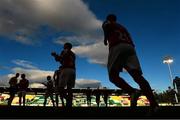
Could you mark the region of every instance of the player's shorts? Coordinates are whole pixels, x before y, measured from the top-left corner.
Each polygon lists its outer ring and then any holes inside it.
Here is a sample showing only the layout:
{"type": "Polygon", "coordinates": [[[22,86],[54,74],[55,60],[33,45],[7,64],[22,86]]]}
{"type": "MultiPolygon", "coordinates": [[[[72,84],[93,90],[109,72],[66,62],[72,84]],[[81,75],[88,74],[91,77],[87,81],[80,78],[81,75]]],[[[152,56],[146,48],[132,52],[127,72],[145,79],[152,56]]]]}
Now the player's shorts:
{"type": "Polygon", "coordinates": [[[63,88],[61,87],[66,88],[64,87],[73,88],[75,85],[75,81],[76,75],[75,74],[75,70],[71,68],[63,68],[63,69],[59,77],[59,83],[58,87],[61,88],[59,87],[63,88]]]}
{"type": "Polygon", "coordinates": [[[15,95],[16,94],[18,90],[17,86],[11,86],[9,89],[10,95],[15,95]]]}
{"type": "Polygon", "coordinates": [[[122,43],[112,47],[109,52],[108,60],[108,64],[107,66],[109,74],[112,70],[118,70],[116,71],[122,72],[123,68],[129,71],[133,70],[137,70],[142,73],[142,72],[138,58],[136,54],[136,52],[133,46],[130,45],[125,43],[122,43]]]}
{"type": "Polygon", "coordinates": [[[18,93],[19,98],[20,97],[24,97],[26,95],[26,91],[24,90],[20,91],[18,93]]]}
{"type": "Polygon", "coordinates": [[[54,91],[55,89],[55,94],[59,94],[59,87],[57,86],[55,86],[55,87],[54,91]]]}

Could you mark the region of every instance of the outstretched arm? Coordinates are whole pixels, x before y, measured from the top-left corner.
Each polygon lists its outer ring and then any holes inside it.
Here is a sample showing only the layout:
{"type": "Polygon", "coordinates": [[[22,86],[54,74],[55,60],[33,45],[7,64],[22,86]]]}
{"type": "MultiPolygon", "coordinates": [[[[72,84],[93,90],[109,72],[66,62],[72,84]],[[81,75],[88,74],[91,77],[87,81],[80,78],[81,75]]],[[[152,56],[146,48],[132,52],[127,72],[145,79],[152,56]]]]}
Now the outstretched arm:
{"type": "Polygon", "coordinates": [[[108,43],[107,40],[107,36],[104,36],[104,44],[106,47],[108,43]]]}
{"type": "Polygon", "coordinates": [[[104,29],[104,45],[107,46],[107,40],[108,42],[107,35],[108,34],[107,30],[104,29]]]}
{"type": "Polygon", "coordinates": [[[109,24],[108,21],[105,21],[102,26],[104,33],[104,45],[106,46],[108,43],[108,30],[107,25],[109,24]]]}
{"type": "Polygon", "coordinates": [[[44,84],[42,85],[47,86],[47,83],[43,82],[40,84],[44,84]]]}
{"type": "Polygon", "coordinates": [[[52,52],[51,54],[55,59],[56,61],[61,63],[62,61],[62,56],[57,54],[58,53],[52,52]]]}
{"type": "Polygon", "coordinates": [[[57,72],[58,71],[55,71],[53,77],[54,82],[56,80],[57,72]]]}

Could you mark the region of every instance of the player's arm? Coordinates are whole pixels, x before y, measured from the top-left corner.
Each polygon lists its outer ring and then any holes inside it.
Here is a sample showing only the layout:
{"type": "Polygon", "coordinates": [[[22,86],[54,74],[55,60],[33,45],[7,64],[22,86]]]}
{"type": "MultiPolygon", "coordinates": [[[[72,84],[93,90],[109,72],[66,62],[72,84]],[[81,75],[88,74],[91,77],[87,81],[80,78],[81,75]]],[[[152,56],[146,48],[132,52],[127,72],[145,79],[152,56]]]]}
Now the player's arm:
{"type": "Polygon", "coordinates": [[[102,26],[104,34],[104,45],[107,45],[108,43],[108,30],[107,25],[109,24],[108,21],[105,21],[102,26]]]}
{"type": "Polygon", "coordinates": [[[29,86],[29,80],[27,80],[27,89],[29,86]]]}
{"type": "Polygon", "coordinates": [[[108,44],[107,33],[108,32],[104,31],[104,45],[106,46],[108,44]]]}
{"type": "Polygon", "coordinates": [[[47,83],[43,82],[40,83],[43,84],[45,86],[47,86],[47,83]]]}
{"type": "Polygon", "coordinates": [[[126,40],[129,40],[127,41],[133,45],[134,48],[135,46],[135,45],[132,39],[130,34],[127,29],[121,26],[122,27],[126,37],[126,40]]]}
{"type": "Polygon", "coordinates": [[[12,80],[10,78],[9,82],[10,86],[12,84],[12,80]]]}
{"type": "Polygon", "coordinates": [[[56,72],[55,70],[53,77],[54,82],[56,79],[57,70],[56,72]]]}
{"type": "Polygon", "coordinates": [[[62,61],[62,54],[60,55],[56,54],[58,53],[52,52],[51,54],[55,59],[57,61],[61,63],[62,61]]]}

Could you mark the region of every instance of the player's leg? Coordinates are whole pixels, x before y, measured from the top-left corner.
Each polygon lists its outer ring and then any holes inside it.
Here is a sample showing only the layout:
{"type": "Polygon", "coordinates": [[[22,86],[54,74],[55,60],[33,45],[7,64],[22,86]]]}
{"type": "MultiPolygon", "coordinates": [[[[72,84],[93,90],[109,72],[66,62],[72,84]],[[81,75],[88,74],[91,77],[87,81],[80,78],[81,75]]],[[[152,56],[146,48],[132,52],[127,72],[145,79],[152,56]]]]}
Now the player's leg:
{"type": "Polygon", "coordinates": [[[50,98],[53,104],[53,107],[55,107],[55,102],[53,97],[53,93],[51,93],[50,96],[50,98]]]}
{"type": "Polygon", "coordinates": [[[45,93],[44,98],[44,106],[46,106],[48,95],[49,94],[45,93]]]}
{"type": "Polygon", "coordinates": [[[128,84],[123,78],[121,78],[118,71],[114,69],[113,68],[110,72],[109,77],[111,82],[113,83],[118,87],[125,91],[129,94],[131,94],[136,90],[128,84]]]}
{"type": "Polygon", "coordinates": [[[147,80],[143,77],[141,72],[137,70],[132,70],[128,72],[130,73],[129,74],[132,76],[136,83],[138,83],[138,84],[140,87],[143,93],[147,98],[150,102],[150,105],[153,107],[158,106],[158,105],[153,94],[151,87],[147,80]]]}

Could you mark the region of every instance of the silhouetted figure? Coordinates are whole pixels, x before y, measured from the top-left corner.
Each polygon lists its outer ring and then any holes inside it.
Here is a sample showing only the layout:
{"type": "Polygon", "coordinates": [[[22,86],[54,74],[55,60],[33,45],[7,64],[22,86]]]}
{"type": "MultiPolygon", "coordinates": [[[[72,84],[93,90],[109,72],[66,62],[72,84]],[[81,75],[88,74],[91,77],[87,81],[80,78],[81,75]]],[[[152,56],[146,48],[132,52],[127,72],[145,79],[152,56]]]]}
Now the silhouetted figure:
{"type": "Polygon", "coordinates": [[[103,97],[104,103],[106,104],[106,108],[108,105],[108,101],[109,93],[106,88],[107,87],[104,87],[103,92],[103,97]]]}
{"type": "Polygon", "coordinates": [[[10,96],[8,100],[8,106],[11,106],[11,104],[14,98],[16,93],[17,93],[18,87],[17,83],[18,81],[17,77],[18,78],[19,77],[19,73],[16,73],[16,75],[14,77],[10,78],[9,83],[10,86],[9,89],[10,96]]]}
{"type": "Polygon", "coordinates": [[[91,106],[91,101],[92,89],[91,91],[90,87],[87,87],[86,95],[87,97],[87,105],[90,106],[91,106]]]}
{"type": "Polygon", "coordinates": [[[169,102],[173,105],[176,103],[175,98],[176,91],[169,86],[167,91],[166,91],[168,98],[168,102],[169,102]]]}
{"type": "Polygon", "coordinates": [[[60,55],[59,55],[54,52],[51,53],[52,56],[54,56],[56,61],[61,63],[62,67],[62,71],[60,75],[60,78],[59,85],[58,85],[60,89],[63,88],[67,87],[66,102],[66,106],[68,107],[72,107],[72,98],[73,100],[72,88],[74,87],[75,83],[76,74],[75,69],[75,54],[71,51],[72,47],[72,44],[70,43],[65,43],[64,46],[64,50],[62,51],[60,55]]]}
{"type": "Polygon", "coordinates": [[[47,83],[42,83],[47,87],[44,97],[45,97],[44,100],[44,106],[46,106],[47,99],[49,96],[53,104],[53,107],[55,107],[54,99],[53,98],[53,94],[54,90],[53,81],[51,80],[51,76],[47,76],[47,83]]]}
{"type": "Polygon", "coordinates": [[[59,95],[62,103],[62,107],[66,106],[64,104],[64,96],[65,98],[64,88],[62,87],[60,88],[58,87],[60,79],[60,75],[62,71],[62,66],[60,66],[58,70],[56,70],[53,76],[54,81],[55,85],[55,89],[56,101],[56,105],[58,108],[59,100],[59,95]]]}
{"type": "Polygon", "coordinates": [[[23,106],[25,106],[25,102],[26,98],[25,100],[26,94],[26,92],[29,85],[29,82],[26,78],[25,74],[22,74],[21,77],[21,79],[19,83],[18,84],[19,93],[18,91],[19,100],[19,104],[21,107],[21,103],[23,99],[23,106]]]}
{"type": "Polygon", "coordinates": [[[173,81],[173,85],[175,90],[177,89],[177,93],[180,94],[180,79],[177,75],[173,81]]]}
{"type": "Polygon", "coordinates": [[[140,87],[143,94],[147,97],[150,102],[150,105],[153,109],[158,107],[158,104],[155,99],[151,88],[148,82],[142,75],[143,74],[140,65],[137,55],[136,56],[135,46],[128,32],[125,27],[116,22],[116,16],[112,14],[111,14],[107,16],[106,21],[103,23],[102,27],[104,31],[104,43],[105,45],[109,45],[109,50],[108,63],[107,67],[108,67],[109,78],[111,82],[115,84],[115,85],[128,93],[131,97],[131,106],[134,107],[137,105],[137,101],[139,96],[141,95],[140,91],[130,86],[124,79],[119,76],[119,73],[122,72],[123,68],[125,68],[130,75],[131,75],[134,80],[140,87]]]}
{"type": "Polygon", "coordinates": [[[98,108],[100,104],[100,99],[101,93],[99,89],[99,86],[95,91],[96,100],[97,106],[98,108]]]}

